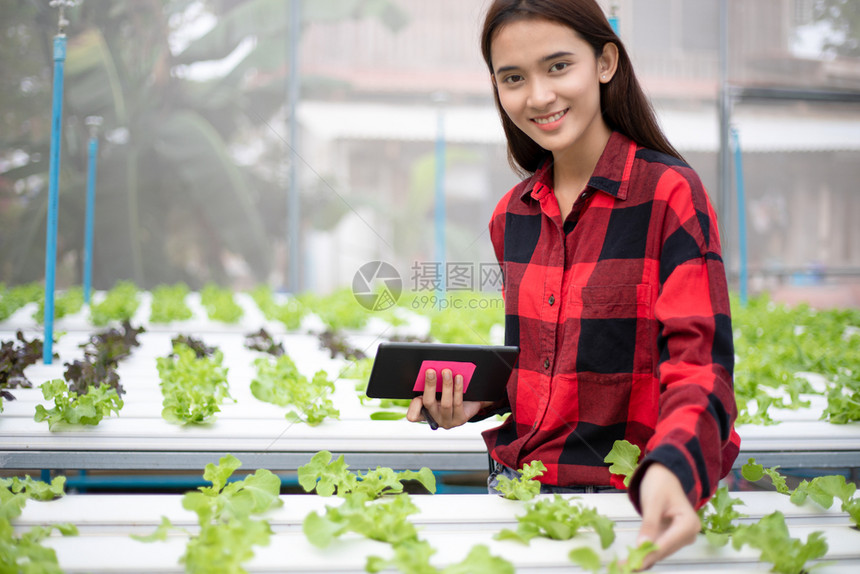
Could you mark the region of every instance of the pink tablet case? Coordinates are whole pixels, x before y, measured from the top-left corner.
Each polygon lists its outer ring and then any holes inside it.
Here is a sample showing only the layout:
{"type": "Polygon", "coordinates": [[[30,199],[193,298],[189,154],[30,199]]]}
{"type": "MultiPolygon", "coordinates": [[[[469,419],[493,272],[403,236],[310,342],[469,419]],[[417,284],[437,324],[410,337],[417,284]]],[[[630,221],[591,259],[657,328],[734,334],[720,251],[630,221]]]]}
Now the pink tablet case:
{"type": "Polygon", "coordinates": [[[451,370],[453,376],[462,375],[463,379],[463,393],[467,391],[470,380],[476,368],[476,364],[469,362],[426,360],[421,363],[419,371],[413,390],[417,392],[423,392],[425,385],[425,371],[432,368],[437,374],[437,391],[441,391],[441,373],[443,369],[447,369],[451,370]]]}

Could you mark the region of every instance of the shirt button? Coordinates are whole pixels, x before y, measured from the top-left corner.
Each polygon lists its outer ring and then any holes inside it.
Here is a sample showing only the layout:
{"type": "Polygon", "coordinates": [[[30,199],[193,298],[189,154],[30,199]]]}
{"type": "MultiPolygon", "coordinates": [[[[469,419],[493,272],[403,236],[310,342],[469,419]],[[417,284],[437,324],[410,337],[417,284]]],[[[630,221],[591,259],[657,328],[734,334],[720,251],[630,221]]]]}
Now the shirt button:
{"type": "Polygon", "coordinates": [[[545,369],[549,369],[550,365],[550,361],[547,357],[544,362],[544,365],[545,369]]]}
{"type": "Polygon", "coordinates": [[[550,295],[549,299],[548,300],[549,305],[551,306],[554,304],[555,300],[554,295],[550,295]]]}

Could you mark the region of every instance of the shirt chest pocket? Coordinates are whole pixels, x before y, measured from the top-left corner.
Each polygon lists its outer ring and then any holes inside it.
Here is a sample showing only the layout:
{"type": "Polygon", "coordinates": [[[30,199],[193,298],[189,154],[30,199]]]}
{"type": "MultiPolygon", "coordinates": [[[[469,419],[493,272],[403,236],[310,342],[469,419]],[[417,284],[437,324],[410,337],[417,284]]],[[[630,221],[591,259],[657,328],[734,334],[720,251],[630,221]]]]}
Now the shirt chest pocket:
{"type": "Polygon", "coordinates": [[[624,375],[651,373],[656,362],[652,352],[655,347],[651,301],[651,286],[646,284],[632,285],[571,286],[566,298],[567,307],[564,342],[566,355],[573,360],[573,368],[580,378],[595,374],[597,380],[609,383],[624,375]]]}

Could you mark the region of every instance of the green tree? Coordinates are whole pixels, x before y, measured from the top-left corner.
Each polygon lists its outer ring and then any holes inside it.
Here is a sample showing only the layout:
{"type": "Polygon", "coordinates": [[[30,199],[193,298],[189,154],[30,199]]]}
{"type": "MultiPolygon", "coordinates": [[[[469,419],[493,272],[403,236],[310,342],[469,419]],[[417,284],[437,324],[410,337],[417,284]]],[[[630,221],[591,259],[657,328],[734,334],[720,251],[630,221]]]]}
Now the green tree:
{"type": "MultiPolygon", "coordinates": [[[[222,257],[226,251],[242,257],[259,281],[266,278],[271,264],[270,239],[284,237],[285,204],[275,170],[242,165],[235,159],[235,146],[267,125],[285,104],[290,4],[282,0],[156,0],[133,2],[89,0],[68,12],[68,51],[66,64],[58,258],[71,254],[82,260],[88,129],[84,119],[95,114],[104,118],[98,174],[94,286],[106,289],[119,279],[130,279],[143,286],[182,281],[194,286],[226,278],[222,257]],[[223,59],[250,42],[253,47],[229,73],[202,82],[188,78],[187,68],[199,62],[223,59]],[[191,10],[201,8],[217,17],[213,28],[174,54],[178,30],[191,10]]],[[[56,11],[45,2],[20,0],[0,6],[3,77],[0,89],[3,128],[0,138],[0,275],[10,283],[38,280],[43,274],[50,114],[51,38],[56,32],[56,11]]],[[[402,24],[402,14],[387,0],[332,0],[325,2],[303,0],[303,25],[317,21],[376,16],[393,27],[402,24]]]]}
{"type": "Polygon", "coordinates": [[[827,39],[824,45],[825,50],[840,56],[851,57],[860,57],[860,3],[855,0],[816,0],[814,6],[814,17],[818,22],[826,21],[837,34],[827,39]]]}

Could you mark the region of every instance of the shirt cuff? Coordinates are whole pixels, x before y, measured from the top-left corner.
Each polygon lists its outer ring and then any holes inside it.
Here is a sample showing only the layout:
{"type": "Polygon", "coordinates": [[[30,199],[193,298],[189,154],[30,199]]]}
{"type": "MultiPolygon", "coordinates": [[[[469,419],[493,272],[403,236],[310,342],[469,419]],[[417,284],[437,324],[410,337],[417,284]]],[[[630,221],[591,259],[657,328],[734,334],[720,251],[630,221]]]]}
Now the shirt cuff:
{"type": "Polygon", "coordinates": [[[506,413],[511,412],[510,402],[506,399],[502,399],[478,411],[468,422],[476,422],[487,419],[492,416],[505,414],[506,413]]]}
{"type": "Polygon", "coordinates": [[[641,515],[640,485],[646,471],[653,463],[660,463],[669,469],[678,479],[687,497],[694,509],[701,507],[701,502],[696,495],[694,486],[695,482],[694,474],[682,452],[672,445],[661,445],[649,453],[638,466],[631,479],[628,489],[628,495],[637,512],[641,515]]]}

